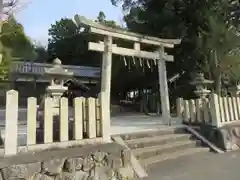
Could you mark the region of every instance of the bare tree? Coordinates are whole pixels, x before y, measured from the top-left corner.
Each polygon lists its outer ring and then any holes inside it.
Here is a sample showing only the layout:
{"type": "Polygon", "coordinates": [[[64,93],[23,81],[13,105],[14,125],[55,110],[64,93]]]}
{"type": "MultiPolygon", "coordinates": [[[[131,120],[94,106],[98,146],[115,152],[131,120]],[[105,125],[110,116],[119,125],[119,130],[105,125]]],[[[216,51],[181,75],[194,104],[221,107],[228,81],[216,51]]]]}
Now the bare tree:
{"type": "Polygon", "coordinates": [[[30,1],[28,0],[0,0],[0,17],[1,22],[3,22],[7,20],[8,16],[16,13],[20,10],[24,8],[24,6],[28,5],[30,1]]]}

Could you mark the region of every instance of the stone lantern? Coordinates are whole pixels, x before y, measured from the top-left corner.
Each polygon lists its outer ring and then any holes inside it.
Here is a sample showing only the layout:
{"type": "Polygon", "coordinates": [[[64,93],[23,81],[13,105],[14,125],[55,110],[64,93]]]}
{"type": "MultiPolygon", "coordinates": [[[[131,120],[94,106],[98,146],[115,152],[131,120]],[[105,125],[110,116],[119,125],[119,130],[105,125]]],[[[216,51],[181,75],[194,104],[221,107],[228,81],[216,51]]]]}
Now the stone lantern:
{"type": "Polygon", "coordinates": [[[49,86],[46,87],[46,91],[43,99],[42,100],[38,109],[38,116],[39,126],[37,130],[37,141],[39,142],[43,142],[43,135],[44,123],[43,118],[44,104],[44,100],[47,96],[52,98],[53,122],[53,130],[54,128],[53,139],[55,140],[59,140],[59,134],[60,126],[59,122],[60,106],[60,101],[62,96],[64,92],[68,90],[68,87],[64,86],[64,82],[67,80],[72,78],[74,74],[72,73],[74,72],[69,72],[65,69],[62,66],[61,59],[60,61],[57,57],[53,62],[53,67],[51,68],[45,68],[43,76],[47,78],[50,82],[49,86]]]}
{"type": "MultiPolygon", "coordinates": [[[[73,77],[73,72],[68,72],[66,68],[65,70],[62,66],[61,59],[60,61],[57,57],[53,62],[53,67],[51,68],[45,68],[45,71],[44,76],[46,76],[49,80],[51,85],[47,86],[46,91],[45,97],[51,97],[53,101],[52,106],[53,104],[53,115],[55,116],[59,116],[60,100],[64,92],[68,90],[68,87],[64,86],[64,81],[66,81],[68,79],[73,77]]],[[[43,109],[44,102],[40,104],[40,109],[43,109]]]]}
{"type": "Polygon", "coordinates": [[[213,84],[213,81],[205,79],[204,76],[204,74],[202,73],[197,73],[194,79],[194,80],[190,83],[196,87],[196,91],[195,89],[194,93],[201,98],[206,98],[207,95],[210,94],[211,91],[206,88],[211,84],[213,84]]]}

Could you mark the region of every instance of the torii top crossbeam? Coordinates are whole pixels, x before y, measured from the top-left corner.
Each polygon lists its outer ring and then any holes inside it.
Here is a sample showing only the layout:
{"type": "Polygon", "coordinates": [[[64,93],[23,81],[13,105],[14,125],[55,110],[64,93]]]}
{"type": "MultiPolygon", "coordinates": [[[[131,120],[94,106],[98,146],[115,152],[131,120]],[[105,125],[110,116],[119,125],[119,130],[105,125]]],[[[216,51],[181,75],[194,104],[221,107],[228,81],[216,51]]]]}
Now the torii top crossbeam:
{"type": "Polygon", "coordinates": [[[149,44],[154,45],[168,47],[168,48],[172,48],[175,46],[174,45],[182,43],[180,39],[164,39],[148,36],[137,33],[130,32],[125,30],[114,28],[106,26],[103,25],[87,19],[84,17],[83,16],[75,15],[75,17],[74,18],[77,24],[83,26],[91,28],[88,30],[92,33],[98,34],[111,36],[117,38],[126,39],[124,40],[129,40],[141,43],[149,44]]]}
{"type": "MultiPolygon", "coordinates": [[[[111,50],[113,54],[115,54],[125,56],[137,57],[145,59],[151,59],[158,60],[163,59],[166,61],[173,61],[173,56],[165,54],[164,51],[164,47],[171,48],[175,47],[173,46],[177,44],[178,44],[182,41],[179,39],[162,39],[143,35],[116,28],[112,28],[95,22],[91,20],[89,20],[82,16],[77,15],[76,14],[74,18],[76,23],[79,26],[86,27],[90,33],[106,36],[108,36],[114,38],[118,38],[134,42],[134,49],[130,48],[119,47],[115,44],[111,44],[111,50]],[[140,44],[146,44],[153,45],[157,47],[156,49],[162,48],[162,54],[160,54],[158,50],[158,52],[154,51],[155,52],[141,50],[140,44]]],[[[89,42],[88,47],[89,45],[89,50],[95,51],[102,52],[104,51],[105,47],[103,43],[89,42]]]]}

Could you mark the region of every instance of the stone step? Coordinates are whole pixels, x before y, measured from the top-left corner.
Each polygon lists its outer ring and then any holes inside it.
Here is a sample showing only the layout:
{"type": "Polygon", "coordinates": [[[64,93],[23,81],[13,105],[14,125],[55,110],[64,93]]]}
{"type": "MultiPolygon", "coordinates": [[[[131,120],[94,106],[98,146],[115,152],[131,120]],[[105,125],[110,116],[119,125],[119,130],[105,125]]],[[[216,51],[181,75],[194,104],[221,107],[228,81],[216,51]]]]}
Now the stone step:
{"type": "Polygon", "coordinates": [[[184,133],[186,132],[184,128],[174,128],[168,127],[170,128],[166,127],[168,128],[164,128],[160,130],[143,131],[135,133],[122,134],[120,135],[122,139],[126,141],[127,140],[143,138],[147,137],[162,136],[160,135],[175,134],[184,133]]]}
{"type": "Polygon", "coordinates": [[[165,153],[171,153],[182,150],[189,148],[200,147],[201,145],[201,141],[196,141],[187,140],[183,141],[171,142],[163,145],[159,145],[148,147],[135,149],[132,151],[134,155],[135,155],[137,159],[144,159],[152,157],[159,155],[161,155],[165,153]]]}
{"type": "Polygon", "coordinates": [[[149,165],[165,161],[167,160],[176,159],[180,157],[184,157],[190,155],[196,154],[198,153],[209,152],[209,148],[195,147],[191,148],[188,148],[171,153],[166,153],[155,156],[148,158],[140,160],[142,165],[145,167],[147,167],[149,165]]]}
{"type": "Polygon", "coordinates": [[[173,142],[182,141],[191,139],[192,136],[189,134],[169,134],[165,135],[151,137],[147,137],[136,139],[126,140],[125,142],[128,146],[129,148],[133,150],[133,149],[142,148],[158,145],[169,144],[167,143],[173,142]]]}

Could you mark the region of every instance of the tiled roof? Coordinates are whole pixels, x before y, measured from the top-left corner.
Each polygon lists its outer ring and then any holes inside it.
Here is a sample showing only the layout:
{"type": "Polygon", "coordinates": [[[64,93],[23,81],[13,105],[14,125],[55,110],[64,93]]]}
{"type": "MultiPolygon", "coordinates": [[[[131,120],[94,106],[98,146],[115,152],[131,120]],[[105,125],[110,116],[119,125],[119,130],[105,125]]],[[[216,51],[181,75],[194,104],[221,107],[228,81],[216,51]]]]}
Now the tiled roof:
{"type": "MultiPolygon", "coordinates": [[[[24,73],[40,75],[45,73],[45,68],[50,68],[54,66],[52,64],[42,63],[23,62],[19,61],[15,61],[12,65],[11,70],[14,73],[24,73]]],[[[63,68],[68,70],[69,72],[73,72],[75,77],[84,77],[99,78],[100,76],[100,69],[99,67],[81,66],[63,65],[62,66],[63,68]]]]}

